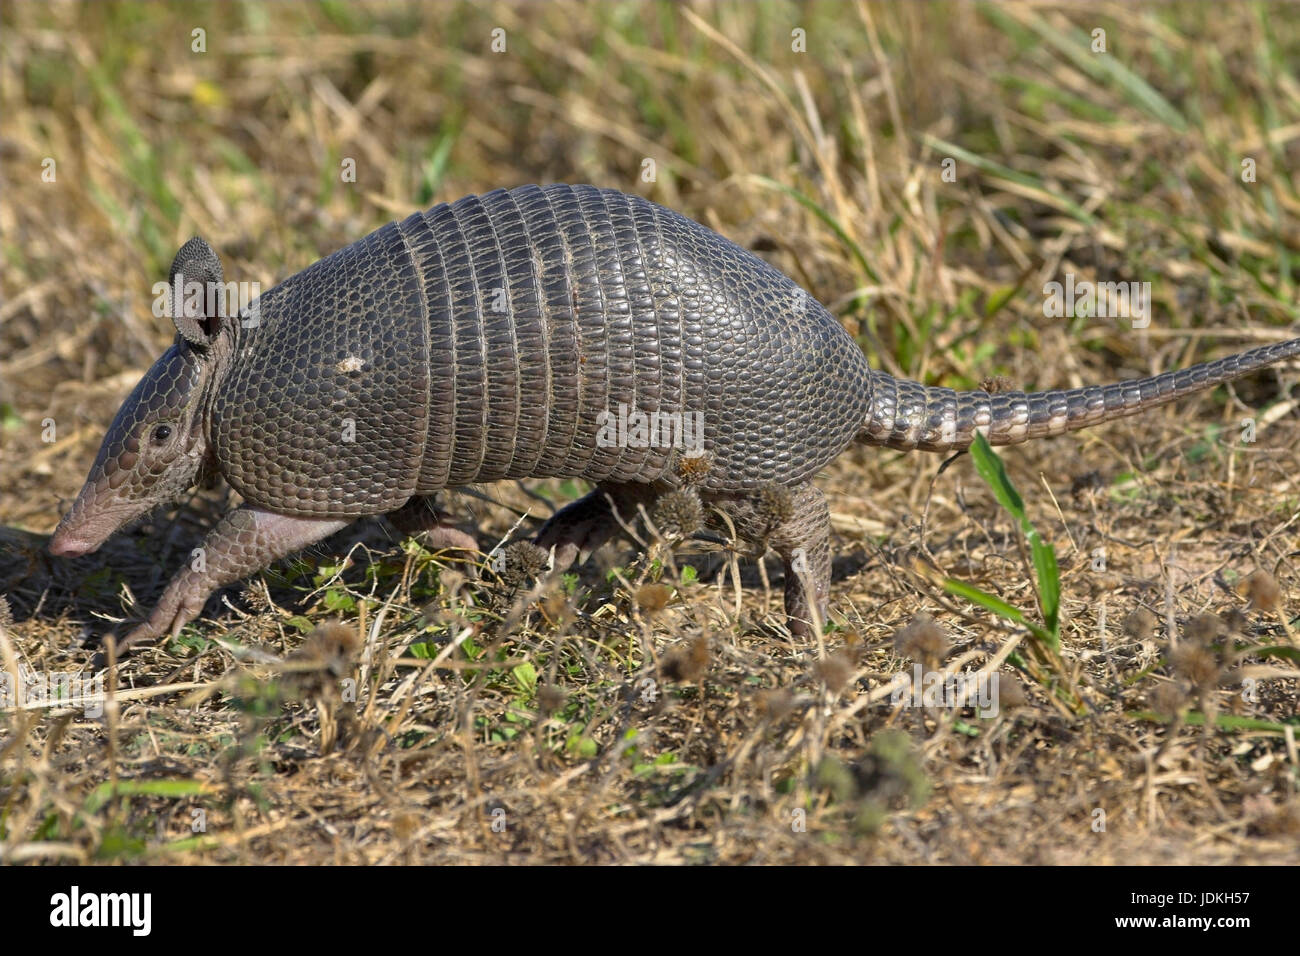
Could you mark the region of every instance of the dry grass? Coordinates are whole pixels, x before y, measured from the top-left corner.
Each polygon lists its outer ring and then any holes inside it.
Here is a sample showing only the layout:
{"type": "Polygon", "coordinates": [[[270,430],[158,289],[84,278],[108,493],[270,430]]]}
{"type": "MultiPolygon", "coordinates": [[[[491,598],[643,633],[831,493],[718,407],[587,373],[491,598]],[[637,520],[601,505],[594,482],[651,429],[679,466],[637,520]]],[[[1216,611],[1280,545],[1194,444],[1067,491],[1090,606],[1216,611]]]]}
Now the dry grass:
{"type": "MultiPolygon", "coordinates": [[[[942,591],[944,576],[969,580],[1026,609],[1035,598],[1013,525],[964,459],[853,449],[827,470],[838,550],[830,630],[816,646],[795,645],[779,630],[778,595],[747,561],[737,590],[725,555],[692,556],[654,541],[648,557],[616,549],[568,581],[536,586],[520,573],[469,580],[460,566],[368,521],[230,593],[177,640],[121,663],[102,719],[50,708],[0,712],[0,859],[11,861],[352,862],[1297,862],[1296,657],[1258,651],[1293,639],[1299,494],[1293,369],[1283,368],[1136,420],[1007,452],[1008,470],[1061,560],[1065,624],[1058,656],[942,591]],[[934,614],[952,647],[927,632],[903,635],[901,650],[1003,678],[1002,713],[889,707],[888,688],[911,669],[893,635],[922,610],[934,614]],[[1238,441],[1242,418],[1258,422],[1256,443],[1238,441]]],[[[270,284],[380,224],[434,202],[523,181],[586,181],[644,193],[759,251],[829,305],[884,369],[963,388],[996,376],[1037,388],[1081,385],[1162,370],[1287,335],[1295,318],[1300,90],[1288,67],[1300,54],[1300,11],[1287,5],[963,4],[438,5],[9,3],[3,6],[0,159],[0,659],[7,671],[91,675],[91,638],[142,612],[224,504],[220,488],[72,563],[44,554],[46,536],[78,487],[116,405],[169,338],[147,304],[177,245],[197,231],[222,252],[228,276],[270,284]],[[1145,334],[1123,321],[1045,318],[1041,287],[1068,271],[1086,279],[1150,281],[1156,310],[1145,334]],[[1108,53],[1086,48],[1093,28],[1106,29],[1108,53]],[[808,53],[791,51],[791,28],[806,29],[808,53]],[[490,52],[492,28],[506,29],[507,52],[490,52]],[[207,53],[189,52],[194,28],[206,29],[207,53]],[[943,158],[957,157],[955,183],[941,178],[943,158]]],[[[488,543],[581,490],[568,482],[483,488],[493,500],[452,499],[488,543]]]]}

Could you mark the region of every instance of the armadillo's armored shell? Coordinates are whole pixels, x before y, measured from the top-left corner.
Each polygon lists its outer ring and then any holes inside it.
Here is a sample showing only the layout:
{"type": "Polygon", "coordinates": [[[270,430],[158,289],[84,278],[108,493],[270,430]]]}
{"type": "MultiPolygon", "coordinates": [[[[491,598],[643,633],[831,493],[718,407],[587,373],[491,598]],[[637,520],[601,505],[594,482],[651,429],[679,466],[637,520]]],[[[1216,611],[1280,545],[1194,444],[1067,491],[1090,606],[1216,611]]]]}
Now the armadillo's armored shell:
{"type": "Polygon", "coordinates": [[[701,413],[711,466],[704,484],[718,490],[743,490],[773,480],[790,483],[807,479],[845,447],[865,416],[869,401],[868,367],[860,351],[832,315],[779,271],[697,223],[638,197],[587,186],[556,185],[500,190],[442,205],[399,223],[424,284],[430,331],[430,427],[419,491],[510,477],[577,476],[593,481],[673,481],[676,450],[661,443],[601,444],[602,413],[701,413]]]}
{"type": "Polygon", "coordinates": [[[398,230],[392,223],[294,275],[256,300],[252,323],[245,316],[232,368],[214,397],[212,434],[221,470],[233,487],[251,503],[291,515],[341,517],[383,513],[408,501],[417,483],[424,444],[428,403],[426,328],[421,288],[398,230]]]}
{"type": "Polygon", "coordinates": [[[621,430],[611,444],[607,416],[700,413],[709,465],[702,482],[713,491],[743,491],[770,481],[792,484],[808,479],[846,446],[867,416],[870,386],[868,363],[835,318],[779,271],[697,223],[637,197],[591,187],[556,186],[501,190],[435,207],[370,235],[291,278],[260,299],[260,326],[241,333],[238,355],[213,409],[217,455],[232,485],[254,504],[296,515],[344,516],[392,511],[413,494],[508,477],[573,476],[595,481],[674,482],[680,449],[621,430]],[[340,440],[348,419],[355,424],[354,442],[340,440]]]}

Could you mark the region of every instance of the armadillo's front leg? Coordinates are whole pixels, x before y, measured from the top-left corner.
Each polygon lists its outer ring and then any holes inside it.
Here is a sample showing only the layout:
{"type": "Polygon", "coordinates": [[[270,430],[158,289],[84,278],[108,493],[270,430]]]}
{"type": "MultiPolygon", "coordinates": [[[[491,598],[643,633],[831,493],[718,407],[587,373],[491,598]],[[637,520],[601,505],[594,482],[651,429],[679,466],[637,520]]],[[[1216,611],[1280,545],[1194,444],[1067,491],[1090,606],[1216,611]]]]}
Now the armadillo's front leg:
{"type": "Polygon", "coordinates": [[[168,634],[175,636],[184,625],[196,617],[213,591],[264,568],[274,561],[321,540],[349,524],[347,520],[308,519],[286,516],[244,505],[226,514],[209,534],[188,567],[172,580],[148,620],[130,633],[118,646],[123,649],[136,644],[154,641],[168,634]]]}

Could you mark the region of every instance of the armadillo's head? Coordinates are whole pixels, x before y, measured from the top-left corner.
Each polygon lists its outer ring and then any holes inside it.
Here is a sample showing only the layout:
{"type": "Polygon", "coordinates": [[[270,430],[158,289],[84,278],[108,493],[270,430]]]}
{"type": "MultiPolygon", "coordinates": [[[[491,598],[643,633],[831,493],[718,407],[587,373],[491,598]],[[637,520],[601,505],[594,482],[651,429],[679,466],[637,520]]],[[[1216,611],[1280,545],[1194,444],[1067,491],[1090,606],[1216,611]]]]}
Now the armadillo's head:
{"type": "MultiPolygon", "coordinates": [[[[192,296],[190,306],[173,298],[171,311],[179,334],[175,343],[151,367],[120,408],[110,426],[84,486],[55,531],[48,549],[55,555],[73,557],[94,551],[115,531],[146,512],[181,498],[211,463],[205,421],[209,395],[225,364],[215,359],[222,350],[214,347],[226,324],[217,310],[210,316],[197,307],[198,298],[192,296]]],[[[221,265],[210,247],[196,236],[183,246],[172,265],[171,288],[181,290],[189,283],[222,282],[221,265]]]]}

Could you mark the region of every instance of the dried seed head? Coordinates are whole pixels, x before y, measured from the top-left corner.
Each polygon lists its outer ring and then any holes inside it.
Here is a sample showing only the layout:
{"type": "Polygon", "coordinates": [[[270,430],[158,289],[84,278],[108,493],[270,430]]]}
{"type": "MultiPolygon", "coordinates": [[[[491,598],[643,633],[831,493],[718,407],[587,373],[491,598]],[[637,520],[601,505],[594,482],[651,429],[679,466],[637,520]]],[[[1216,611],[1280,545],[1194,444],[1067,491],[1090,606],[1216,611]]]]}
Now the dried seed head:
{"type": "Polygon", "coordinates": [[[980,389],[990,394],[995,394],[1015,391],[1016,387],[1012,381],[1007,377],[1002,375],[997,375],[981,380],[980,389]]]}
{"type": "Polygon", "coordinates": [[[1008,710],[1024,706],[1028,703],[1028,698],[1021,681],[1015,674],[1003,672],[996,674],[998,682],[998,705],[1001,710],[1008,710]]]}
{"type": "Polygon", "coordinates": [[[951,644],[943,628],[928,614],[918,613],[909,624],[895,632],[894,639],[895,649],[900,655],[921,663],[926,667],[933,668],[947,656],[951,648],[951,644]]]}
{"type": "Polygon", "coordinates": [[[794,707],[795,699],[794,694],[786,688],[776,688],[762,691],[758,694],[757,700],[759,712],[771,722],[778,722],[788,715],[794,707]]]}
{"type": "Polygon", "coordinates": [[[417,833],[425,821],[423,816],[414,812],[399,812],[392,817],[392,827],[394,835],[401,840],[408,840],[417,833]]]}
{"type": "Polygon", "coordinates": [[[1188,701],[1188,695],[1185,688],[1181,684],[1174,682],[1162,682],[1150,694],[1149,699],[1151,707],[1155,712],[1172,720],[1176,718],[1187,705],[1188,701]]]}
{"type": "Polygon", "coordinates": [[[272,605],[263,586],[255,582],[248,585],[241,591],[241,596],[245,604],[251,608],[255,613],[260,613],[266,610],[272,605]]]}
{"type": "Polygon", "coordinates": [[[438,625],[442,622],[444,609],[439,600],[433,600],[424,605],[420,612],[419,618],[421,626],[425,627],[438,625]]]}
{"type": "Polygon", "coordinates": [[[1274,807],[1271,800],[1261,794],[1251,808],[1254,818],[1250,827],[1253,832],[1263,836],[1286,837],[1294,838],[1300,836],[1300,804],[1293,799],[1279,806],[1274,807]]]}
{"type": "Polygon", "coordinates": [[[678,457],[676,463],[676,471],[683,484],[691,486],[700,484],[707,475],[711,467],[711,456],[706,453],[692,457],[683,455],[678,457]]]}
{"type": "Polygon", "coordinates": [[[310,632],[297,653],[304,656],[314,653],[330,657],[351,657],[361,646],[361,639],[355,628],[340,621],[330,621],[320,625],[310,632]]]}
{"type": "Polygon", "coordinates": [[[1238,608],[1231,608],[1223,614],[1223,622],[1229,634],[1244,634],[1248,625],[1248,619],[1245,613],[1238,608]]]}
{"type": "Polygon", "coordinates": [[[517,541],[506,546],[502,554],[504,566],[499,574],[501,580],[506,586],[517,589],[525,586],[540,575],[547,566],[549,559],[548,552],[535,544],[527,541],[517,541]]]}
{"type": "Polygon", "coordinates": [[[698,682],[708,670],[710,655],[708,638],[702,635],[693,638],[685,648],[678,648],[669,653],[664,659],[661,666],[661,674],[666,680],[681,682],[698,682]]]}
{"type": "Polygon", "coordinates": [[[1241,587],[1241,593],[1247,596],[1252,607],[1265,612],[1272,612],[1277,609],[1280,595],[1280,589],[1277,581],[1272,575],[1260,568],[1246,578],[1241,587]]]}
{"type": "Polygon", "coordinates": [[[8,627],[13,625],[13,619],[12,608],[6,596],[0,594],[0,627],[8,627]]]}
{"type": "Polygon", "coordinates": [[[1105,483],[1100,471],[1092,470],[1074,477],[1071,487],[1071,495],[1077,498],[1089,492],[1096,491],[1104,487],[1105,483]]]}
{"type": "Polygon", "coordinates": [[[1226,634],[1226,627],[1223,621],[1216,615],[1207,613],[1199,615],[1191,620],[1183,630],[1184,638],[1197,645],[1205,647],[1218,638],[1226,634]]]}
{"type": "Polygon", "coordinates": [[[438,573],[438,582],[445,596],[453,597],[459,593],[469,581],[469,576],[456,568],[443,566],[438,573]]]}
{"type": "Polygon", "coordinates": [[[769,482],[760,487],[757,493],[757,503],[759,514],[773,525],[785,523],[793,517],[795,511],[793,494],[788,487],[773,482],[769,482]]]}
{"type": "Polygon", "coordinates": [[[1113,573],[1093,573],[1086,578],[1089,589],[1090,595],[1095,599],[1112,592],[1123,586],[1124,582],[1123,578],[1113,573]]]}
{"type": "Polygon", "coordinates": [[[309,633],[301,646],[289,656],[287,660],[302,667],[327,672],[336,678],[350,672],[362,642],[356,628],[335,620],[319,626],[309,633]]]}
{"type": "Polygon", "coordinates": [[[559,622],[566,618],[572,610],[572,603],[568,595],[564,590],[558,578],[554,584],[541,602],[542,609],[550,622],[559,622]]]}
{"type": "Polygon", "coordinates": [[[683,488],[668,492],[659,497],[652,510],[651,519],[662,534],[686,537],[698,531],[704,525],[704,508],[697,492],[692,488],[683,488]]]}
{"type": "Polygon", "coordinates": [[[818,662],[817,671],[829,691],[834,695],[838,696],[852,675],[854,670],[852,660],[842,651],[837,651],[828,655],[822,660],[818,662]]]}
{"type": "Polygon", "coordinates": [[[561,709],[567,701],[567,694],[557,686],[548,683],[539,685],[537,692],[537,697],[539,708],[544,715],[549,715],[561,709]]]}
{"type": "Polygon", "coordinates": [[[1174,674],[1185,679],[1195,687],[1202,690],[1213,688],[1217,685],[1222,669],[1218,656],[1209,648],[1188,641],[1169,651],[1168,657],[1169,663],[1174,674]]]}
{"type": "Polygon", "coordinates": [[[1127,616],[1124,623],[1123,631],[1126,636],[1135,641],[1142,641],[1149,640],[1153,635],[1158,622],[1156,615],[1150,610],[1144,607],[1138,607],[1127,616]]]}
{"type": "Polygon", "coordinates": [[[665,608],[672,596],[672,588],[660,583],[648,583],[643,585],[636,591],[635,598],[636,603],[641,610],[649,615],[654,615],[665,608]]]}

